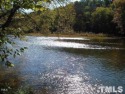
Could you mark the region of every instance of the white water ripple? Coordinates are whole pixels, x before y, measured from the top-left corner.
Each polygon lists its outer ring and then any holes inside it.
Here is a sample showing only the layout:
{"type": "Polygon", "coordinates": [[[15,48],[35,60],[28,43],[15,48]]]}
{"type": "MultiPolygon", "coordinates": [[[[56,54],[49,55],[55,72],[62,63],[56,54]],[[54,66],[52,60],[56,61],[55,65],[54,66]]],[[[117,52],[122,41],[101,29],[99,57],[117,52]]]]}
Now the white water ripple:
{"type": "MultiPolygon", "coordinates": [[[[69,48],[84,49],[122,49],[124,48],[119,48],[106,46],[104,47],[105,46],[95,45],[80,43],[72,42],[62,41],[59,40],[82,40],[84,41],[85,40],[90,40],[86,38],[75,38],[61,37],[36,37],[34,38],[33,38],[32,42],[29,41],[30,44],[36,45],[40,45],[46,47],[54,47],[65,48],[69,48]]],[[[27,37],[30,38],[32,37],[27,37]]]]}

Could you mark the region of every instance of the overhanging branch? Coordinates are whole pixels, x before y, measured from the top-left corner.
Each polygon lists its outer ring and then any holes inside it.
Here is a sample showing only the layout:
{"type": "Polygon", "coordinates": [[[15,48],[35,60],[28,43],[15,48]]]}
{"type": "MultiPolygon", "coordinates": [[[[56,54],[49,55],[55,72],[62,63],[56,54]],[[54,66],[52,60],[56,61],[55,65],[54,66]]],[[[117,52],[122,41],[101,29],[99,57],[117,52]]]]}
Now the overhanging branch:
{"type": "MultiPolygon", "coordinates": [[[[3,30],[10,25],[11,21],[12,21],[13,17],[18,9],[21,7],[19,6],[15,6],[17,5],[13,6],[13,7],[10,11],[10,13],[6,21],[2,26],[1,29],[2,27],[2,31],[3,30]]],[[[4,13],[4,15],[5,15],[5,14],[4,13]]]]}

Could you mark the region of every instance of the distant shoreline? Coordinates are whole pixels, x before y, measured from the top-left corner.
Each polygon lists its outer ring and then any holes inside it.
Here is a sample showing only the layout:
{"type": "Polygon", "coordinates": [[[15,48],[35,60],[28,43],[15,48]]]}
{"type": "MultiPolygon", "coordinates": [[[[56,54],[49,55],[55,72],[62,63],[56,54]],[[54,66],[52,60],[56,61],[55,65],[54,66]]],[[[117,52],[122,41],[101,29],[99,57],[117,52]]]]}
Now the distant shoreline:
{"type": "Polygon", "coordinates": [[[125,37],[117,36],[110,35],[99,33],[100,34],[90,33],[59,33],[49,34],[35,33],[28,33],[24,35],[29,36],[41,36],[54,37],[86,37],[92,39],[105,39],[113,37],[116,37],[121,38],[119,37],[124,38],[125,38],[125,37]]]}

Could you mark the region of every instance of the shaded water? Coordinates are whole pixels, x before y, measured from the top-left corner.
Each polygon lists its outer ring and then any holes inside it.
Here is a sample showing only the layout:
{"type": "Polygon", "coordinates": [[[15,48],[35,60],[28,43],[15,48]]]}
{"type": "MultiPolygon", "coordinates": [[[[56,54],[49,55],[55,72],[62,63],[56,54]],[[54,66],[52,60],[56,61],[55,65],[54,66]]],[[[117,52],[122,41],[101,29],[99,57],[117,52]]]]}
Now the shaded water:
{"type": "Polygon", "coordinates": [[[20,86],[31,86],[33,89],[35,94],[101,94],[96,92],[99,86],[116,86],[114,87],[122,86],[125,90],[125,40],[121,38],[112,38],[100,40],[93,40],[85,38],[68,38],[60,37],[62,38],[54,37],[35,37],[27,36],[27,41],[20,41],[17,39],[15,40],[17,44],[15,47],[20,47],[27,46],[28,50],[19,57],[18,57],[14,59],[10,57],[10,61],[14,62],[15,66],[14,68],[6,68],[5,66],[1,65],[0,72],[0,83],[1,83],[5,82],[10,84],[14,88],[20,86]]]}

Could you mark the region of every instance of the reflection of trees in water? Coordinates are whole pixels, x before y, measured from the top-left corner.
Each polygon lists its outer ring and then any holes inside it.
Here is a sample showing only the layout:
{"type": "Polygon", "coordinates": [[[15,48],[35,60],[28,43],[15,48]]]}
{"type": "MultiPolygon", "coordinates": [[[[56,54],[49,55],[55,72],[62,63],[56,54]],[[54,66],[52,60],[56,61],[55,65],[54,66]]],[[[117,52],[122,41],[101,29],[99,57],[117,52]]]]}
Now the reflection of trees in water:
{"type": "MultiPolygon", "coordinates": [[[[11,71],[6,71],[8,72],[4,71],[5,72],[1,71],[0,72],[0,94],[41,94],[41,93],[35,93],[35,92],[32,87],[27,84],[23,85],[22,82],[23,79],[22,78],[18,76],[17,72],[11,71]]],[[[43,93],[42,94],[46,94],[47,93],[43,93]]]]}
{"type": "Polygon", "coordinates": [[[91,49],[93,50],[87,49],[75,49],[71,48],[73,49],[69,48],[64,48],[59,50],[64,51],[66,52],[75,54],[80,55],[82,55],[84,57],[93,57],[99,59],[101,59],[105,61],[105,63],[101,62],[103,65],[104,63],[104,65],[107,70],[108,67],[111,71],[111,69],[120,70],[118,71],[123,70],[125,69],[125,58],[124,60],[125,56],[124,53],[125,55],[125,50],[99,50],[91,49]]]}
{"type": "MultiPolygon", "coordinates": [[[[35,88],[40,86],[36,85],[38,86],[31,85],[33,84],[27,83],[27,82],[31,76],[33,74],[29,75],[31,74],[24,75],[20,75],[20,70],[23,70],[21,69],[22,67],[20,66],[24,66],[22,62],[21,64],[23,65],[14,65],[16,66],[11,68],[4,66],[0,65],[0,94],[49,94],[47,93],[51,90],[49,90],[45,87],[42,86],[42,84],[40,88],[35,88]]],[[[25,60],[23,59],[21,58],[21,60],[25,60]]]]}
{"type": "Polygon", "coordinates": [[[125,70],[125,58],[124,60],[125,56],[124,53],[125,55],[125,50],[115,50],[117,51],[112,50],[111,52],[107,54],[108,60],[109,58],[109,63],[106,63],[108,67],[109,67],[116,70],[120,71],[125,70]]]}
{"type": "Polygon", "coordinates": [[[11,94],[11,92],[19,88],[20,87],[21,79],[18,77],[17,72],[16,70],[15,72],[13,68],[4,68],[6,69],[2,68],[1,67],[0,74],[0,87],[1,91],[0,89],[0,94],[4,94],[2,92],[6,92],[8,94],[9,91],[9,94],[11,94]],[[5,91],[4,90],[5,88],[5,91]]]}

